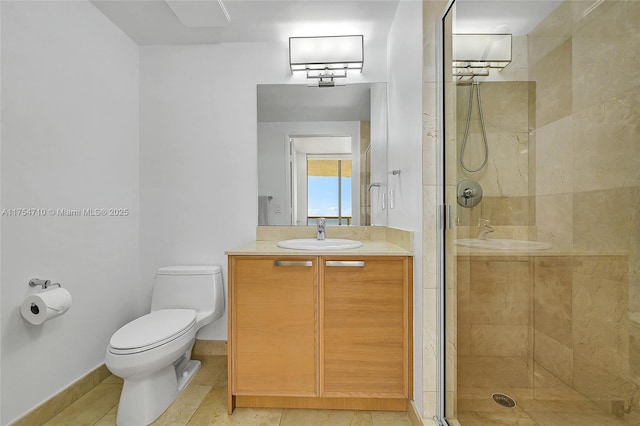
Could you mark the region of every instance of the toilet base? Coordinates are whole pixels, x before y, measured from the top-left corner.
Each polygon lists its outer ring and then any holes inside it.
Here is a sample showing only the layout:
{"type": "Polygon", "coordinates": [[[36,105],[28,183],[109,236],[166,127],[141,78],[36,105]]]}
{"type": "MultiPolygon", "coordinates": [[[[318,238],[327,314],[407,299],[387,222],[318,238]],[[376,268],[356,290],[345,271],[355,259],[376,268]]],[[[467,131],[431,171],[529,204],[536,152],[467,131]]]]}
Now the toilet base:
{"type": "Polygon", "coordinates": [[[161,415],[177,397],[199,369],[201,365],[200,361],[191,360],[178,368],[174,363],[149,375],[138,378],[131,378],[125,379],[119,403],[116,422],[118,426],[134,426],[149,425],[161,415]]]}

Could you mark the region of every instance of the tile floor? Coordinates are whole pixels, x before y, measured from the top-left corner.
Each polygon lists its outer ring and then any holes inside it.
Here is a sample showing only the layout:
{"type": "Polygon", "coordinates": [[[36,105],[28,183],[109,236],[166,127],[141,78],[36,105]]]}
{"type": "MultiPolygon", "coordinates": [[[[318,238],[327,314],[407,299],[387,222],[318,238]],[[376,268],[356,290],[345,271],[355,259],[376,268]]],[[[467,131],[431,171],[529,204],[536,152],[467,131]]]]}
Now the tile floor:
{"type": "MultiPolygon", "coordinates": [[[[154,424],[175,426],[184,425],[199,425],[289,426],[412,426],[407,413],[396,412],[288,409],[260,409],[238,408],[231,417],[227,413],[227,381],[226,356],[209,356],[198,358],[203,362],[202,367],[187,387],[177,399],[154,424]]],[[[93,425],[100,426],[115,425],[118,402],[122,385],[122,380],[114,376],[110,376],[93,389],[45,424],[49,426],[74,426],[93,425]]]]}
{"type": "Polygon", "coordinates": [[[632,412],[621,417],[616,417],[571,388],[547,370],[539,367],[535,369],[534,388],[521,388],[499,389],[515,399],[518,405],[513,408],[502,407],[494,402],[491,397],[495,389],[478,387],[470,388],[459,388],[457,405],[458,409],[457,419],[462,426],[495,426],[500,425],[517,426],[619,426],[640,425],[640,413],[632,412]]]}

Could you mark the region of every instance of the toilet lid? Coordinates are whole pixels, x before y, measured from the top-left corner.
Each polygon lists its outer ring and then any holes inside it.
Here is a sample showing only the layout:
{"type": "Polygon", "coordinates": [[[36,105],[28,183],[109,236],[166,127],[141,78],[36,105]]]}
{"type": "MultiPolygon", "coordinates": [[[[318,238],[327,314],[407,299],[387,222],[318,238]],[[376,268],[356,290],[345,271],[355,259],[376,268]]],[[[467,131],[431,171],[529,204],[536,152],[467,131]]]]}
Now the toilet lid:
{"type": "Polygon", "coordinates": [[[182,334],[195,325],[196,319],[196,311],[189,309],[165,309],[152,312],[137,319],[125,325],[115,332],[111,338],[110,343],[111,348],[122,350],[139,349],[152,346],[158,346],[163,343],[171,340],[178,335],[182,334]]]}

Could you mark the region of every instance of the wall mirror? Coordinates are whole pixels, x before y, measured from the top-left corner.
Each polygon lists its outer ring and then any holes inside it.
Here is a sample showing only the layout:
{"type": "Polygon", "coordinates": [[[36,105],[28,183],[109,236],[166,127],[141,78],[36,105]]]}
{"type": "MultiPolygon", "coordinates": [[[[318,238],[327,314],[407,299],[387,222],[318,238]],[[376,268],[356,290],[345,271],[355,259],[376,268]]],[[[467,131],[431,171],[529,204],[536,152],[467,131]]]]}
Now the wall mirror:
{"type": "Polygon", "coordinates": [[[258,197],[258,225],[315,225],[318,217],[325,217],[328,225],[383,226],[387,224],[386,186],[387,120],[387,108],[386,83],[363,83],[329,88],[310,87],[305,85],[257,85],[258,197]]]}

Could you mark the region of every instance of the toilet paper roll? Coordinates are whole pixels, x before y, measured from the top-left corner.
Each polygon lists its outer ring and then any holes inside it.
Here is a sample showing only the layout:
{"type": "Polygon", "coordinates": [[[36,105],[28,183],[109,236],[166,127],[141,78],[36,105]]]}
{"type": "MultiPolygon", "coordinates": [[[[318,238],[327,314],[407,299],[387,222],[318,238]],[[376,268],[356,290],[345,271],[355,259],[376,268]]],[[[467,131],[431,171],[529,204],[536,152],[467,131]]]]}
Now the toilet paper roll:
{"type": "Polygon", "coordinates": [[[57,317],[65,313],[70,308],[72,301],[71,293],[63,288],[55,288],[31,295],[26,298],[20,307],[20,311],[23,317],[32,324],[39,325],[49,320],[57,317]]]}

